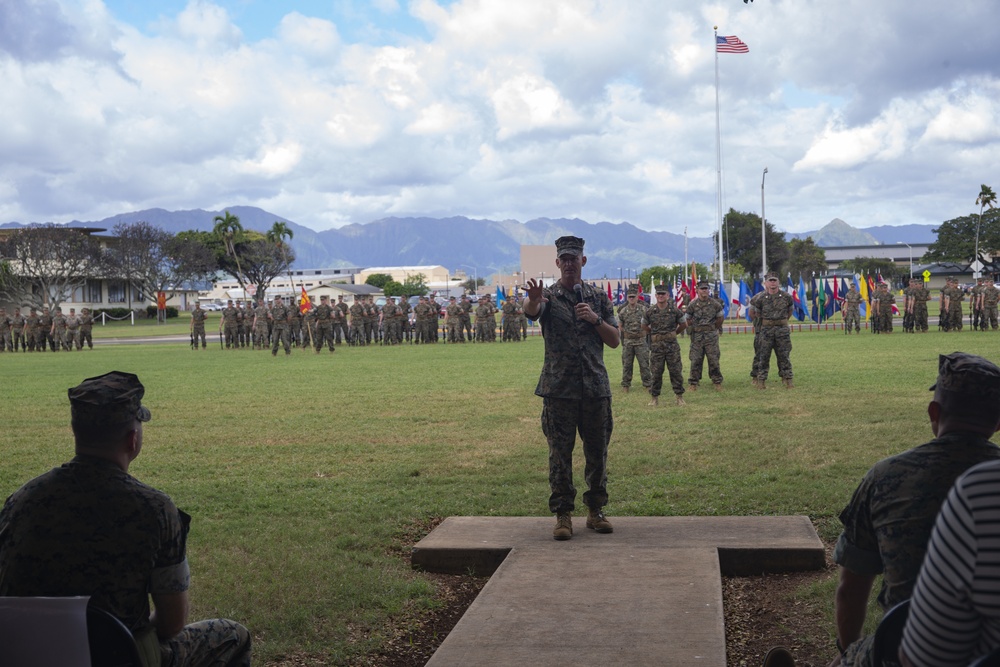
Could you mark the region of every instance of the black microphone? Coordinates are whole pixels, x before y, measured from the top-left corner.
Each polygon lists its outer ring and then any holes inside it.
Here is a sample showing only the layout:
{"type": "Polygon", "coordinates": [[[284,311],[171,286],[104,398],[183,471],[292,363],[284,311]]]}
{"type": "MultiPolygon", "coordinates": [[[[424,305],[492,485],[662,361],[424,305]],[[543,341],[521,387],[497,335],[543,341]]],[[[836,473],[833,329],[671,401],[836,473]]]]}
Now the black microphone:
{"type": "Polygon", "coordinates": [[[583,291],[582,284],[576,283],[578,284],[574,284],[573,288],[577,296],[578,303],[582,303],[584,299],[583,296],[583,291]]]}

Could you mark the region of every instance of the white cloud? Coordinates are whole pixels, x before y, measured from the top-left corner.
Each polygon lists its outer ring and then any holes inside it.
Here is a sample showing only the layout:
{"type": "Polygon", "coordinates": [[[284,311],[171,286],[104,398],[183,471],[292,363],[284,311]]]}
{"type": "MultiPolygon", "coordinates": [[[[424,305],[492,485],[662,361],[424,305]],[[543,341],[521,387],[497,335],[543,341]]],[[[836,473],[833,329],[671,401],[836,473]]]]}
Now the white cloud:
{"type": "Polygon", "coordinates": [[[351,4],[372,26],[357,30],[358,16],[335,12],[314,16],[299,10],[274,19],[265,39],[246,41],[242,22],[254,7],[227,0],[191,0],[182,11],[141,27],[116,22],[99,0],[24,0],[27,19],[16,22],[11,3],[0,2],[0,149],[6,158],[0,166],[1,220],[94,220],[128,209],[156,206],[177,209],[239,203],[260,206],[317,229],[396,213],[511,218],[585,216],[592,220],[630,221],[641,227],[710,234],[715,212],[715,100],[712,25],[749,43],[750,54],[719,56],[726,206],[753,211],[759,206],[761,169],[768,166],[768,217],[782,229],[804,232],[839,216],[855,225],[940,221],[972,211],[967,192],[995,172],[995,156],[1000,145],[1000,42],[968,39],[969,17],[992,15],[992,0],[973,0],[950,7],[928,0],[760,2],[657,0],[458,0],[454,2],[380,0],[376,6],[351,4]],[[401,34],[401,26],[420,21],[427,33],[401,34]]]}

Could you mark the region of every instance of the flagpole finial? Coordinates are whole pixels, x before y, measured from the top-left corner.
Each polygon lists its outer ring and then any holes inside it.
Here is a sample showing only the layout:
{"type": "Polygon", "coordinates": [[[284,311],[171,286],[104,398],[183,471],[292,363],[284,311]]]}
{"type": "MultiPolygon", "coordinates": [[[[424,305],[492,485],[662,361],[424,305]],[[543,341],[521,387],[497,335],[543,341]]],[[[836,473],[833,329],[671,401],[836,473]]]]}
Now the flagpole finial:
{"type": "Polygon", "coordinates": [[[717,32],[718,27],[717,25],[715,26],[713,26],[713,30],[716,30],[717,32]]]}

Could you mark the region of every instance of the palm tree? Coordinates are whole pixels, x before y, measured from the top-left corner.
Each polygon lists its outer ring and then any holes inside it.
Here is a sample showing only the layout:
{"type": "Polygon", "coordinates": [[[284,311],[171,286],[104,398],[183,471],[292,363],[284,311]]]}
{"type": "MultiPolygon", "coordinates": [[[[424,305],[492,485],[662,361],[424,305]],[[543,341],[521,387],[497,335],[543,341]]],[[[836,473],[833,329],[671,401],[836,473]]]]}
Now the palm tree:
{"type": "MultiPolygon", "coordinates": [[[[979,236],[982,220],[983,209],[987,207],[993,210],[996,199],[996,194],[987,184],[982,184],[980,193],[975,203],[980,205],[980,212],[976,230],[975,255],[975,262],[979,262],[979,236]]],[[[974,273],[975,277],[980,277],[978,268],[974,273]]]]}
{"type": "Polygon", "coordinates": [[[242,234],[243,228],[239,220],[238,216],[232,215],[227,209],[224,216],[215,216],[213,220],[215,224],[213,231],[214,234],[223,240],[226,250],[226,254],[235,260],[237,267],[237,273],[236,277],[245,295],[246,293],[241,267],[239,262],[239,258],[235,250],[235,242],[237,242],[242,234]]]}
{"type": "Polygon", "coordinates": [[[284,222],[276,220],[266,234],[266,238],[280,247],[287,266],[290,287],[294,290],[294,284],[287,256],[287,246],[283,242],[285,238],[292,239],[294,235],[292,229],[284,222]]]}

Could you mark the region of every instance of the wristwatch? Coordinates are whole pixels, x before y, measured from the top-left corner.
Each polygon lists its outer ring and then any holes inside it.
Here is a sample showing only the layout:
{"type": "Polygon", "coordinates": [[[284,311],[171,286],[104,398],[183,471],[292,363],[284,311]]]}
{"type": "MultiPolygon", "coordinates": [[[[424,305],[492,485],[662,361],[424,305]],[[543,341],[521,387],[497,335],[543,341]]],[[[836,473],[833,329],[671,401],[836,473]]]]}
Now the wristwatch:
{"type": "Polygon", "coordinates": [[[593,327],[598,327],[602,325],[604,321],[602,317],[598,316],[597,320],[593,323],[593,327]]]}

